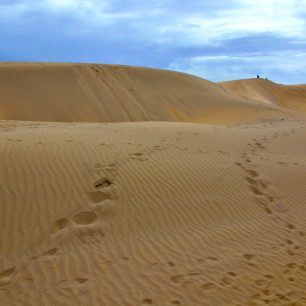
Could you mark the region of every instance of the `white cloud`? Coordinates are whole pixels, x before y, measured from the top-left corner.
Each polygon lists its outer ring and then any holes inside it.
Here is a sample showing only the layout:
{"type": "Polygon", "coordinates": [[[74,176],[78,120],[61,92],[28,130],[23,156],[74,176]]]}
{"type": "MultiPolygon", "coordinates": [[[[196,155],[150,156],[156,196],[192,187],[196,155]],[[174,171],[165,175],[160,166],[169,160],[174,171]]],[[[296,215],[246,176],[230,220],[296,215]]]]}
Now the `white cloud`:
{"type": "Polygon", "coordinates": [[[154,41],[158,43],[174,43],[179,46],[200,45],[215,42],[220,40],[240,37],[248,35],[268,33],[281,36],[301,39],[306,37],[305,17],[301,15],[306,13],[306,0],[235,0],[221,1],[217,9],[199,9],[199,2],[191,3],[186,11],[186,5],[168,0],[150,1],[139,1],[97,0],[27,0],[23,1],[16,1],[10,5],[6,0],[1,8],[1,17],[18,15],[20,19],[24,13],[33,12],[53,16],[67,14],[82,23],[87,28],[92,26],[94,31],[97,25],[114,24],[128,19],[124,29],[132,28],[136,35],[147,41],[154,41]]]}
{"type": "Polygon", "coordinates": [[[95,30],[95,24],[101,24],[99,25],[115,23],[121,19],[134,17],[134,15],[127,11],[119,11],[113,12],[109,11],[109,7],[111,6],[112,0],[104,0],[100,1],[96,0],[32,0],[24,1],[20,0],[9,4],[7,2],[3,3],[0,2],[0,16],[2,20],[6,20],[9,22],[14,22],[18,19],[26,18],[29,14],[33,20],[42,16],[47,16],[51,22],[56,22],[59,16],[64,17],[66,16],[75,22],[81,23],[85,27],[92,27],[92,30],[95,30]]]}
{"type": "Polygon", "coordinates": [[[236,55],[232,56],[228,55],[211,55],[199,56],[175,60],[169,65],[168,69],[180,71],[200,76],[213,81],[219,81],[246,78],[251,78],[259,74],[264,77],[268,77],[276,82],[285,83],[297,83],[302,80],[306,69],[306,52],[300,51],[287,51],[285,52],[257,53],[249,53],[236,55]]]}
{"type": "Polygon", "coordinates": [[[305,18],[302,14],[306,14],[306,1],[284,0],[235,0],[230,7],[218,10],[211,14],[203,12],[195,12],[192,14],[183,14],[176,19],[170,21],[164,28],[163,35],[173,36],[177,40],[180,35],[182,39],[177,42],[184,45],[192,43],[196,45],[200,45],[224,39],[230,39],[257,34],[268,34],[277,35],[282,37],[302,39],[306,37],[306,27],[305,18]]]}
{"type": "MultiPolygon", "coordinates": [[[[303,50],[306,39],[306,0],[219,0],[215,1],[193,0],[189,2],[172,0],[7,0],[0,0],[0,39],[4,37],[10,46],[11,36],[16,38],[12,45],[21,51],[29,37],[38,37],[37,46],[33,44],[33,50],[48,51],[48,45],[42,48],[39,44],[47,38],[53,41],[53,46],[59,41],[56,52],[70,58],[77,47],[84,52],[82,58],[89,58],[86,52],[90,48],[101,54],[107,45],[108,49],[96,58],[103,59],[103,55],[110,59],[109,50],[114,50],[120,57],[120,62],[129,63],[125,55],[127,46],[134,52],[140,50],[138,54],[130,54],[129,60],[134,56],[139,64],[153,66],[152,58],[165,67],[171,58],[170,68],[182,70],[204,76],[213,80],[248,77],[260,69],[267,74],[273,72],[292,74],[294,70],[300,75],[305,66],[305,55],[296,51],[281,52],[291,48],[303,50]],[[213,49],[212,46],[225,48],[223,55],[216,55],[197,57],[191,57],[187,52],[200,52],[197,50],[213,49]],[[256,54],[252,51],[261,49],[260,43],[264,44],[265,50],[279,50],[279,53],[256,54]],[[234,47],[232,42],[225,42],[233,39],[249,37],[245,46],[240,39],[234,47]],[[186,58],[177,58],[177,54],[186,54],[186,58]],[[256,35],[256,46],[251,45],[256,35]],[[268,42],[268,37],[273,37],[273,42],[268,42]],[[143,58],[149,58],[150,62],[142,61],[143,58]],[[253,54],[243,54],[247,51],[253,54]],[[234,51],[236,55],[229,55],[234,51]]],[[[7,51],[3,46],[2,53],[8,54],[12,51],[7,51]]]]}

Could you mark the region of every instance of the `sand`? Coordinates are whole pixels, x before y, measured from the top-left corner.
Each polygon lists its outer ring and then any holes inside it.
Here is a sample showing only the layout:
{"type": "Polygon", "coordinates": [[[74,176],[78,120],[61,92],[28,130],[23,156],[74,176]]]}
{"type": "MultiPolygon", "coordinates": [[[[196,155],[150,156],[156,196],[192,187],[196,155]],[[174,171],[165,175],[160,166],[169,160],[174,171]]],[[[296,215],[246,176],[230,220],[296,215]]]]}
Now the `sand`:
{"type": "Polygon", "coordinates": [[[137,67],[106,65],[54,64],[38,64],[9,63],[0,65],[0,120],[13,120],[71,122],[114,122],[173,121],[221,124],[225,123],[246,121],[278,113],[280,109],[272,105],[268,105],[255,100],[246,99],[235,93],[227,91],[219,85],[194,76],[170,71],[137,67]]]}
{"type": "Polygon", "coordinates": [[[130,67],[60,64],[0,64],[1,89],[0,154],[1,169],[0,174],[0,305],[138,305],[142,306],[199,305],[204,306],[237,305],[306,305],[306,217],[305,213],[306,185],[306,124],[303,99],[288,100],[297,93],[305,95],[305,86],[283,86],[264,80],[246,80],[215,84],[195,77],[167,71],[130,67]],[[97,66],[107,86],[102,87],[96,71],[97,66]],[[127,92],[128,84],[133,84],[133,95],[127,92]],[[286,90],[288,99],[282,100],[282,90],[286,90]]]}
{"type": "Polygon", "coordinates": [[[246,99],[254,99],[262,102],[268,105],[275,105],[289,109],[300,110],[298,111],[306,112],[306,85],[285,85],[274,83],[271,81],[263,79],[247,79],[243,80],[240,80],[218,83],[223,87],[233,93],[235,93],[246,99]]]}

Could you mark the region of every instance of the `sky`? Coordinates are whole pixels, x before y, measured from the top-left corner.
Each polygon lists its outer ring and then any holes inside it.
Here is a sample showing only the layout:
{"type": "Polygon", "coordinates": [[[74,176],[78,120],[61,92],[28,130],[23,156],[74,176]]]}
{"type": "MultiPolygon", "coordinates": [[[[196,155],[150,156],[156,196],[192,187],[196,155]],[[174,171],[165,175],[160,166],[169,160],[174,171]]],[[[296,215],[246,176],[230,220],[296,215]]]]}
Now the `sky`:
{"type": "Polygon", "coordinates": [[[184,72],[196,75],[212,81],[221,81],[256,77],[257,74],[278,83],[289,84],[306,83],[306,0],[141,0],[0,0],[0,61],[71,62],[102,63],[121,64],[162,68],[184,72]]]}

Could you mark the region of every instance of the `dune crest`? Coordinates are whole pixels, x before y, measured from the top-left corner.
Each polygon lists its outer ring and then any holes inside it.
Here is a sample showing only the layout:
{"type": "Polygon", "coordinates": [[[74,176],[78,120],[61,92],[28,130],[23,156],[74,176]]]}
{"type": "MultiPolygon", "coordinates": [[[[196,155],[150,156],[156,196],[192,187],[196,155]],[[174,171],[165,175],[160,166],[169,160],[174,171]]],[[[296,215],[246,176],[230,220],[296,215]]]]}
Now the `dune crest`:
{"type": "Polygon", "coordinates": [[[278,84],[268,80],[262,79],[247,79],[243,80],[237,80],[218,83],[223,87],[233,93],[238,94],[247,99],[254,99],[262,102],[268,105],[274,105],[304,112],[306,112],[306,85],[284,85],[278,84]]]}
{"type": "Polygon", "coordinates": [[[261,116],[273,114],[278,110],[273,106],[267,106],[250,99],[246,99],[232,92],[227,92],[219,85],[191,75],[165,70],[113,65],[67,64],[45,64],[1,63],[0,68],[0,119],[7,120],[51,121],[68,122],[126,122],[149,121],[172,121],[208,123],[226,123],[253,120],[261,116]]]}

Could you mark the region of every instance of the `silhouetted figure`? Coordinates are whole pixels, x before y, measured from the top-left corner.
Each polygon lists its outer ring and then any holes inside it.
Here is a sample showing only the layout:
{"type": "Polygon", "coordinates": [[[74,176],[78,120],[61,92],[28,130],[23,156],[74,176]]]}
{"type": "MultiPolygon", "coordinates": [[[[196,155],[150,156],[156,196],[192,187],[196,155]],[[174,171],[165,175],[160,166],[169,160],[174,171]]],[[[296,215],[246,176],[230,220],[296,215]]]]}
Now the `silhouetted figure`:
{"type": "Polygon", "coordinates": [[[268,80],[267,76],[265,79],[268,80]]]}
{"type": "Polygon", "coordinates": [[[258,80],[260,77],[258,74],[257,76],[258,80]]]}

